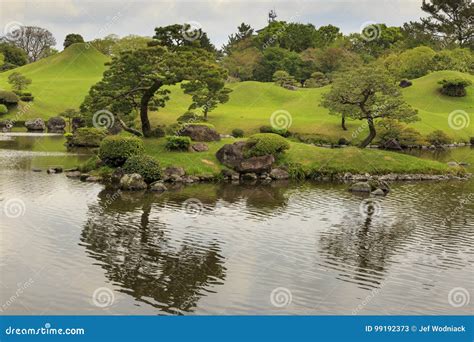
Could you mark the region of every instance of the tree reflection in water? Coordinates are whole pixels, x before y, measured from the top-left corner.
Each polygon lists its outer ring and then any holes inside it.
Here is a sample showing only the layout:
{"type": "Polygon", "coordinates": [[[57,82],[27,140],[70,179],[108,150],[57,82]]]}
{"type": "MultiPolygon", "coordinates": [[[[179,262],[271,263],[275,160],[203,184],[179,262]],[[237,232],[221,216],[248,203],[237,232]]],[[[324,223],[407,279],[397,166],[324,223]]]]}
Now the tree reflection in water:
{"type": "Polygon", "coordinates": [[[112,201],[109,200],[115,194],[104,190],[99,195],[99,203],[89,208],[89,218],[82,231],[81,242],[87,249],[91,257],[99,261],[106,271],[106,275],[113,283],[118,283],[124,288],[123,292],[128,293],[136,299],[145,302],[170,314],[180,314],[193,311],[199,300],[214,285],[223,284],[226,270],[223,264],[223,258],[220,254],[220,248],[217,242],[192,241],[184,236],[179,241],[173,240],[168,236],[167,228],[157,214],[161,209],[154,195],[123,193],[112,201]]]}

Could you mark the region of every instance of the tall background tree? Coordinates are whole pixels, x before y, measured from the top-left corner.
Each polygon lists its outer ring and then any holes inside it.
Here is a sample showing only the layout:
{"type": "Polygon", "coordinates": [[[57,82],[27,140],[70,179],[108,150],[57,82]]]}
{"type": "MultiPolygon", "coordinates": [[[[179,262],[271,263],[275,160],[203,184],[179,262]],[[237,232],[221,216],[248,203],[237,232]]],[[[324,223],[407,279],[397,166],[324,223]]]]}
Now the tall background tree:
{"type": "Polygon", "coordinates": [[[66,36],[63,45],[63,47],[66,48],[73,44],[78,43],[84,43],[84,41],[83,37],[79,34],[71,33],[66,36]]]}
{"type": "Polygon", "coordinates": [[[365,120],[368,126],[369,132],[368,136],[361,142],[360,147],[364,148],[371,143],[376,136],[375,121],[382,119],[391,119],[404,122],[411,122],[417,120],[417,111],[410,107],[404,100],[399,90],[394,81],[387,72],[379,68],[369,67],[364,66],[339,74],[336,78],[330,91],[323,95],[322,105],[330,110],[330,114],[340,115],[343,118],[347,117],[352,119],[361,120],[365,120]]]}
{"type": "Polygon", "coordinates": [[[421,9],[430,15],[421,19],[422,23],[427,31],[436,36],[441,37],[449,43],[454,43],[462,47],[469,47],[474,48],[474,5],[472,0],[424,0],[421,9]]]}
{"type": "Polygon", "coordinates": [[[44,28],[33,26],[24,26],[14,30],[6,35],[3,39],[22,49],[27,55],[30,62],[36,61],[48,55],[48,53],[52,47],[57,43],[51,32],[44,28]]]}

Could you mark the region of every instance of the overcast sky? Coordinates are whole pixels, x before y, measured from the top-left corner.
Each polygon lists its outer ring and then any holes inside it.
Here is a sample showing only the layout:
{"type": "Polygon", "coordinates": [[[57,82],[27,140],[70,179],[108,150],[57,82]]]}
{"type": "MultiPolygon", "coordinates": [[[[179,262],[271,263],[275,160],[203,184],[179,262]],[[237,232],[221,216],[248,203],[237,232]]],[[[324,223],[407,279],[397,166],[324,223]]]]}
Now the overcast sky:
{"type": "Polygon", "coordinates": [[[255,28],[261,28],[266,25],[268,11],[274,8],[280,20],[311,23],[318,27],[330,23],[341,28],[343,32],[359,32],[362,24],[369,22],[386,23],[390,25],[399,25],[411,20],[417,20],[424,13],[420,10],[421,0],[305,0],[286,1],[210,0],[178,1],[146,0],[135,1],[127,0],[0,0],[0,29],[4,31],[18,24],[44,27],[51,31],[57,40],[57,48],[61,49],[65,35],[69,33],[80,33],[87,41],[113,33],[121,36],[132,34],[152,36],[155,27],[174,23],[195,22],[199,23],[215,45],[219,47],[226,42],[228,35],[236,31],[236,27],[243,21],[255,28]]]}

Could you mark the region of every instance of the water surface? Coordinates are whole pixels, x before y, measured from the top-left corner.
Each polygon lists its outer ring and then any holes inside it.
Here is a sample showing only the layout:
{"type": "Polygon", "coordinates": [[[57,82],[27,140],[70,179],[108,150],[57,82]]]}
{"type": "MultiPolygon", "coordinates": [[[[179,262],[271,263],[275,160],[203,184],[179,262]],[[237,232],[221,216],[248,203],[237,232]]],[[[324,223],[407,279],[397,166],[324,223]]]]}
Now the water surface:
{"type": "MultiPolygon", "coordinates": [[[[101,185],[68,179],[62,174],[49,175],[44,172],[32,172],[33,168],[46,169],[52,166],[70,167],[86,159],[87,155],[66,153],[61,136],[13,136],[0,139],[0,303],[3,314],[172,314],[243,314],[471,314],[474,307],[472,302],[450,303],[449,294],[453,290],[472,296],[474,285],[474,213],[473,182],[454,181],[438,183],[394,183],[388,197],[369,199],[353,195],[342,184],[284,183],[256,186],[202,184],[178,188],[163,194],[129,193],[104,190],[101,185]]],[[[425,158],[474,162],[472,149],[464,148],[436,154],[422,152],[425,158]]]]}

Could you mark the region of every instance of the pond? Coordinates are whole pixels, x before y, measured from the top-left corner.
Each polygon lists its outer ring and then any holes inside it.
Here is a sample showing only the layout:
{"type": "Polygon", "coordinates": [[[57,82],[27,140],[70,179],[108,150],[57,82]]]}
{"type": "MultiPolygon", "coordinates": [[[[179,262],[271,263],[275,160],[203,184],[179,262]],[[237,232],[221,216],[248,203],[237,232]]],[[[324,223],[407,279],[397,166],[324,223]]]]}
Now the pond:
{"type": "MultiPolygon", "coordinates": [[[[11,134],[0,137],[0,308],[4,314],[81,314],[174,315],[178,314],[217,315],[289,314],[302,315],[340,314],[471,314],[474,306],[467,298],[474,287],[474,181],[393,183],[388,197],[370,199],[353,195],[347,191],[347,185],[323,183],[284,183],[256,186],[224,184],[201,184],[177,188],[160,195],[106,191],[98,184],[69,179],[62,174],[47,174],[44,170],[51,166],[71,167],[86,159],[87,155],[66,153],[61,136],[11,134]],[[32,172],[37,167],[44,172],[32,172]]],[[[436,154],[424,150],[421,157],[474,163],[472,150],[467,147],[436,154]]]]}

